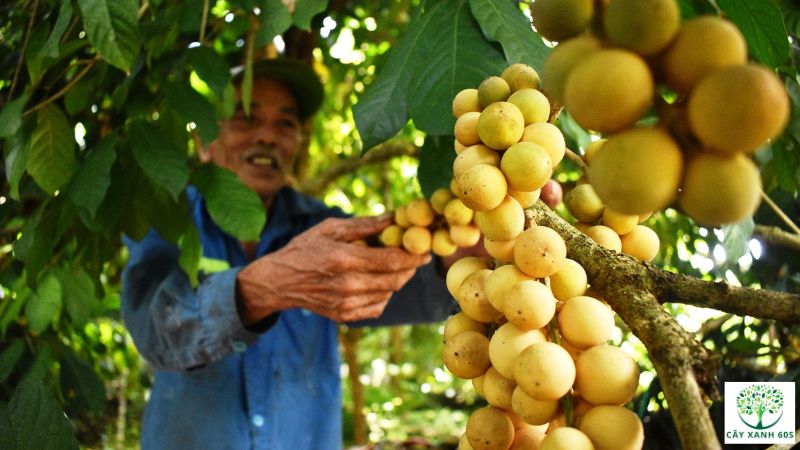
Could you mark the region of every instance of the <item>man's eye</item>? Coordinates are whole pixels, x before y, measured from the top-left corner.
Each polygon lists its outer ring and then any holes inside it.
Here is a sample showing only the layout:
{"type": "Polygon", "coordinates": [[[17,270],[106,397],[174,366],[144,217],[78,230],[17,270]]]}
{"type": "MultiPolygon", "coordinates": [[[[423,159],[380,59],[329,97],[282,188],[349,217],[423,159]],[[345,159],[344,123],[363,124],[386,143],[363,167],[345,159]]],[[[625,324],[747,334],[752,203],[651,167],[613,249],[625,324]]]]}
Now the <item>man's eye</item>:
{"type": "Polygon", "coordinates": [[[281,121],[280,120],[280,125],[285,128],[296,129],[299,127],[299,123],[296,121],[290,119],[286,119],[281,121]]]}

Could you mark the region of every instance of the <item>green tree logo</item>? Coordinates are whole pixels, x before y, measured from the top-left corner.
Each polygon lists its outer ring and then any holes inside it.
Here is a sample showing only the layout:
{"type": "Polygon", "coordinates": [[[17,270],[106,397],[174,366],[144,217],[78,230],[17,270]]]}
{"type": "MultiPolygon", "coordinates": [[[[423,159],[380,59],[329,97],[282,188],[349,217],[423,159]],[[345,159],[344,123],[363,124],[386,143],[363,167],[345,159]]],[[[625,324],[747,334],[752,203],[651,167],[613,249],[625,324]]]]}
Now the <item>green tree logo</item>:
{"type": "Polygon", "coordinates": [[[754,429],[760,430],[769,428],[773,426],[779,421],[783,414],[784,398],[783,392],[774,387],[766,385],[752,385],[740,391],[736,399],[736,404],[740,419],[748,426],[754,429]],[[763,418],[766,413],[773,415],[780,413],[775,421],[767,425],[763,425],[763,418]],[[744,418],[756,416],[758,420],[756,426],[750,423],[744,418]]]}

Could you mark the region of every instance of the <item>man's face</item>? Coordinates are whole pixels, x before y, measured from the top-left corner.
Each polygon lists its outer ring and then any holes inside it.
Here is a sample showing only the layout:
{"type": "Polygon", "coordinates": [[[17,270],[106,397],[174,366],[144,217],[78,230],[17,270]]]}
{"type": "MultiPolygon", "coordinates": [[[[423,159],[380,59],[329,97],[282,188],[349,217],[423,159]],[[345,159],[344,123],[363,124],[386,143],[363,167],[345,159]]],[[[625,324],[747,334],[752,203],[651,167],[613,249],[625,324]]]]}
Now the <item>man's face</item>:
{"type": "Polygon", "coordinates": [[[205,160],[209,160],[236,173],[244,183],[262,197],[263,201],[269,201],[276,192],[286,185],[289,172],[300,143],[301,127],[297,102],[287,87],[277,80],[258,78],[253,80],[253,87],[250,119],[246,116],[240,103],[232,117],[221,122],[219,137],[209,145],[205,160]]]}

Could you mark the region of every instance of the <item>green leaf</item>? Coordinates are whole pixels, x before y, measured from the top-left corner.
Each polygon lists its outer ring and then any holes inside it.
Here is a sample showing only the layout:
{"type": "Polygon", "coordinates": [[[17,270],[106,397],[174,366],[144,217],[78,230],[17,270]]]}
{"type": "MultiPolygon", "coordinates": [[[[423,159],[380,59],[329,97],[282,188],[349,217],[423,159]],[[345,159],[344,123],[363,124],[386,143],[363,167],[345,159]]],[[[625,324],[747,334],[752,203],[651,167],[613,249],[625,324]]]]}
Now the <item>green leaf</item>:
{"type": "Polygon", "coordinates": [[[487,41],[477,22],[472,15],[467,0],[447,0],[438,2],[425,13],[431,18],[421,33],[413,58],[416,63],[408,93],[409,97],[409,111],[416,127],[430,134],[439,135],[452,134],[455,121],[451,107],[453,97],[464,88],[475,87],[487,76],[500,73],[507,65],[503,56],[496,46],[487,41]]]}
{"type": "Polygon", "coordinates": [[[171,108],[186,123],[193,122],[196,126],[197,131],[204,144],[208,145],[218,137],[219,131],[216,114],[214,107],[208,100],[189,86],[185,84],[173,83],[168,83],[164,89],[167,107],[171,108]]]}
{"type": "Polygon", "coordinates": [[[0,448],[7,449],[13,449],[15,450],[19,448],[14,437],[15,433],[8,410],[7,405],[1,402],[0,403],[0,448]]]}
{"type": "Polygon", "coordinates": [[[40,52],[47,39],[49,32],[49,28],[46,23],[42,23],[33,29],[28,40],[28,46],[25,55],[25,61],[29,76],[32,84],[37,84],[40,80],[45,67],[44,61],[46,57],[40,52]]]}
{"type": "Polygon", "coordinates": [[[17,258],[25,263],[29,284],[33,285],[36,278],[52,256],[54,248],[60,237],[59,229],[62,211],[62,196],[59,196],[39,207],[22,229],[22,236],[14,244],[14,253],[17,258]]]}
{"type": "Polygon", "coordinates": [[[9,138],[17,131],[22,124],[22,114],[24,106],[28,98],[27,94],[23,94],[12,101],[7,103],[0,112],[0,138],[9,138]]]}
{"type": "Polygon", "coordinates": [[[75,84],[72,88],[68,90],[64,97],[64,104],[66,111],[69,115],[73,115],[82,109],[87,106],[90,94],[92,94],[94,89],[96,88],[91,80],[83,79],[75,84]]]}
{"type": "Polygon", "coordinates": [[[154,181],[165,189],[176,199],[184,188],[189,178],[189,171],[184,157],[175,149],[171,145],[160,129],[145,121],[137,121],[129,124],[128,130],[134,158],[143,171],[154,181]]]}
{"type": "Polygon", "coordinates": [[[426,198],[430,198],[434,191],[440,188],[449,188],[450,182],[452,178],[452,166],[456,156],[453,145],[455,140],[454,136],[432,136],[428,135],[420,151],[418,174],[419,183],[426,198]]]}
{"type": "Polygon", "coordinates": [[[23,339],[15,339],[0,354],[0,385],[9,377],[17,363],[25,351],[25,345],[23,339]]]}
{"type": "Polygon", "coordinates": [[[740,29],[748,43],[749,52],[762,64],[773,69],[789,63],[789,45],[782,15],[780,10],[773,0],[717,0],[717,5],[736,26],[740,29]]]}
{"type": "Polygon", "coordinates": [[[62,289],[58,280],[53,274],[48,272],[39,282],[36,290],[28,300],[25,309],[25,315],[28,321],[28,328],[34,334],[40,334],[45,330],[60,317],[62,308],[62,289]]]}
{"type": "Polygon", "coordinates": [[[70,348],[63,346],[61,356],[60,385],[62,393],[70,407],[80,413],[90,412],[96,414],[100,414],[105,406],[106,396],[104,385],[93,368],[85,361],[76,355],[70,348]]]}
{"type": "Polygon", "coordinates": [[[287,7],[282,0],[264,0],[261,7],[262,11],[260,15],[261,24],[256,33],[255,39],[256,47],[260,48],[272,41],[274,37],[283,33],[292,25],[292,16],[287,7]]]}
{"type": "Polygon", "coordinates": [[[737,223],[725,225],[721,228],[724,234],[724,240],[722,244],[726,252],[726,258],[729,263],[734,263],[740,258],[749,252],[749,243],[751,239],[754,227],[754,222],[752,217],[749,217],[737,223]]]}
{"type": "Polygon", "coordinates": [[[229,66],[225,61],[217,52],[210,48],[201,46],[194,48],[188,50],[188,60],[201,79],[207,83],[209,87],[215,91],[221,97],[231,78],[229,66]]]}
{"type": "Polygon", "coordinates": [[[115,146],[116,142],[116,136],[112,134],[102,140],[92,149],[88,151],[88,155],[68,188],[67,193],[70,199],[89,213],[90,217],[94,218],[96,212],[102,203],[111,182],[110,175],[116,156],[115,146]]]}
{"type": "Polygon", "coordinates": [[[7,330],[9,325],[17,320],[30,292],[27,288],[23,287],[19,289],[15,289],[16,297],[6,300],[5,307],[0,312],[0,337],[4,336],[7,330]]]}
{"type": "Polygon", "coordinates": [[[66,117],[57,106],[50,104],[38,111],[37,126],[31,138],[31,145],[27,163],[27,170],[42,189],[51,194],[66,184],[69,180],[74,170],[75,161],[74,146],[74,135],[66,117]]]}
{"type": "Polygon", "coordinates": [[[204,197],[209,212],[213,220],[225,231],[243,241],[257,241],[266,221],[266,212],[258,195],[245,185],[237,175],[230,171],[210,164],[206,164],[198,168],[192,175],[192,182],[204,197]]]}
{"type": "Polygon", "coordinates": [[[83,17],[83,24],[89,40],[103,59],[112,65],[126,72],[130,71],[134,61],[139,52],[141,40],[138,29],[138,9],[139,5],[137,0],[77,0],[83,17]]]}
{"type": "Polygon", "coordinates": [[[293,14],[294,18],[293,18],[295,26],[303,30],[310,31],[311,29],[311,22],[314,17],[325,10],[328,4],[328,0],[295,0],[295,9],[293,14]]]}
{"type": "Polygon", "coordinates": [[[79,449],[78,444],[73,434],[71,424],[52,395],[45,388],[40,380],[28,378],[22,381],[17,387],[6,408],[6,412],[12,427],[13,438],[16,443],[16,450],[29,449],[46,449],[50,450],[71,449],[79,449]]]}
{"type": "Polygon", "coordinates": [[[9,193],[12,198],[19,200],[19,184],[25,172],[30,151],[31,143],[30,135],[21,131],[16,133],[7,141],[4,149],[5,153],[5,174],[9,184],[9,193]]]}
{"type": "Polygon", "coordinates": [[[200,268],[200,263],[202,256],[202,246],[198,230],[195,225],[190,225],[186,233],[179,241],[180,254],[179,259],[179,263],[181,268],[189,277],[192,287],[197,287],[198,283],[198,272],[200,268]]]}
{"type": "Polygon", "coordinates": [[[483,32],[488,39],[497,42],[502,46],[506,60],[509,64],[518,63],[525,63],[540,71],[545,60],[550,50],[538,34],[533,31],[530,21],[514,3],[506,1],[482,0],[468,0],[473,15],[478,21],[483,32]]]}
{"type": "Polygon", "coordinates": [[[59,46],[60,40],[69,25],[73,12],[71,0],[61,0],[59,11],[59,15],[51,33],[49,37],[40,50],[41,54],[46,57],[55,58],[59,58],[59,46]]]}
{"type": "Polygon", "coordinates": [[[76,266],[71,269],[60,267],[53,269],[53,272],[60,283],[62,290],[63,305],[73,324],[77,328],[82,327],[90,318],[94,316],[101,306],[95,296],[95,286],[91,277],[80,267],[76,266]]]}

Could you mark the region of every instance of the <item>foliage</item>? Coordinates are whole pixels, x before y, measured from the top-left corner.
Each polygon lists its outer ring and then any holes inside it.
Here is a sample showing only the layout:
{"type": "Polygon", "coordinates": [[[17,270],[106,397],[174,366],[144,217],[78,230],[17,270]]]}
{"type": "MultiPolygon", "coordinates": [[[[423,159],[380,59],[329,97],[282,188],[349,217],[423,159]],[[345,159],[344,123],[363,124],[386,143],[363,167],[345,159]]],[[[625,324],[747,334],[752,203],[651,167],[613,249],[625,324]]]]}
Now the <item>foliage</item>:
{"type": "MultiPolygon", "coordinates": [[[[255,235],[263,224],[264,212],[258,200],[233,174],[197,163],[195,139],[207,143],[217,135],[216,120],[232,112],[234,93],[229,68],[274,53],[283,45],[287,54],[311,60],[325,81],[326,102],[313,124],[308,151],[297,169],[298,183],[323,176],[328,167],[390,143],[420,148],[419,159],[405,155],[382,165],[365,166],[337,178],[320,195],[325,201],[357,214],[377,214],[448,184],[453,155],[451,100],[455,93],[518,61],[540,68],[550,48],[530,27],[526,5],[510,0],[354,1],[297,0],[292,12],[280,0],[32,0],[11,0],[0,5],[0,135],[3,172],[0,207],[0,448],[76,447],[125,447],[136,441],[137,422],[152,378],[118,321],[120,272],[127,258],[120,236],[141,237],[152,227],[183,249],[182,267],[195,275],[202,256],[197,232],[184,214],[164,214],[187,209],[186,185],[194,185],[207,197],[211,212],[225,230],[244,240],[255,235]]],[[[451,380],[438,360],[441,346],[437,325],[404,328],[401,361],[386,353],[387,330],[367,332],[361,347],[361,369],[373,379],[366,403],[379,439],[402,440],[409,435],[423,436],[435,442],[449,442],[457,430],[433,423],[463,424],[476,398],[467,384],[451,380]],[[374,361],[384,361],[387,375],[375,375],[374,361]]],[[[680,0],[683,17],[721,12],[738,25],[747,39],[752,57],[781,74],[792,99],[792,119],[784,135],[757,153],[766,192],[792,218],[800,217],[797,193],[800,182],[800,90],[796,38],[800,29],[800,8],[789,0],[728,1],[680,0]]],[[[674,271],[737,284],[798,292],[798,252],[751,238],[754,224],[783,226],[769,207],[763,205],[754,220],[720,230],[700,228],[674,208],[654,216],[648,223],[661,235],[662,247],[657,264],[674,271]]],[[[750,365],[777,375],[798,364],[797,326],[731,316],[703,332],[706,345],[720,351],[728,365],[750,365]]],[[[688,329],[698,330],[720,314],[677,305],[672,310],[688,329]]],[[[563,113],[558,122],[576,152],[594,138],[563,113]]],[[[555,177],[567,186],[580,178],[579,167],[565,163],[555,177]]],[[[655,382],[642,398],[642,413],[660,406],[655,382]]]]}

